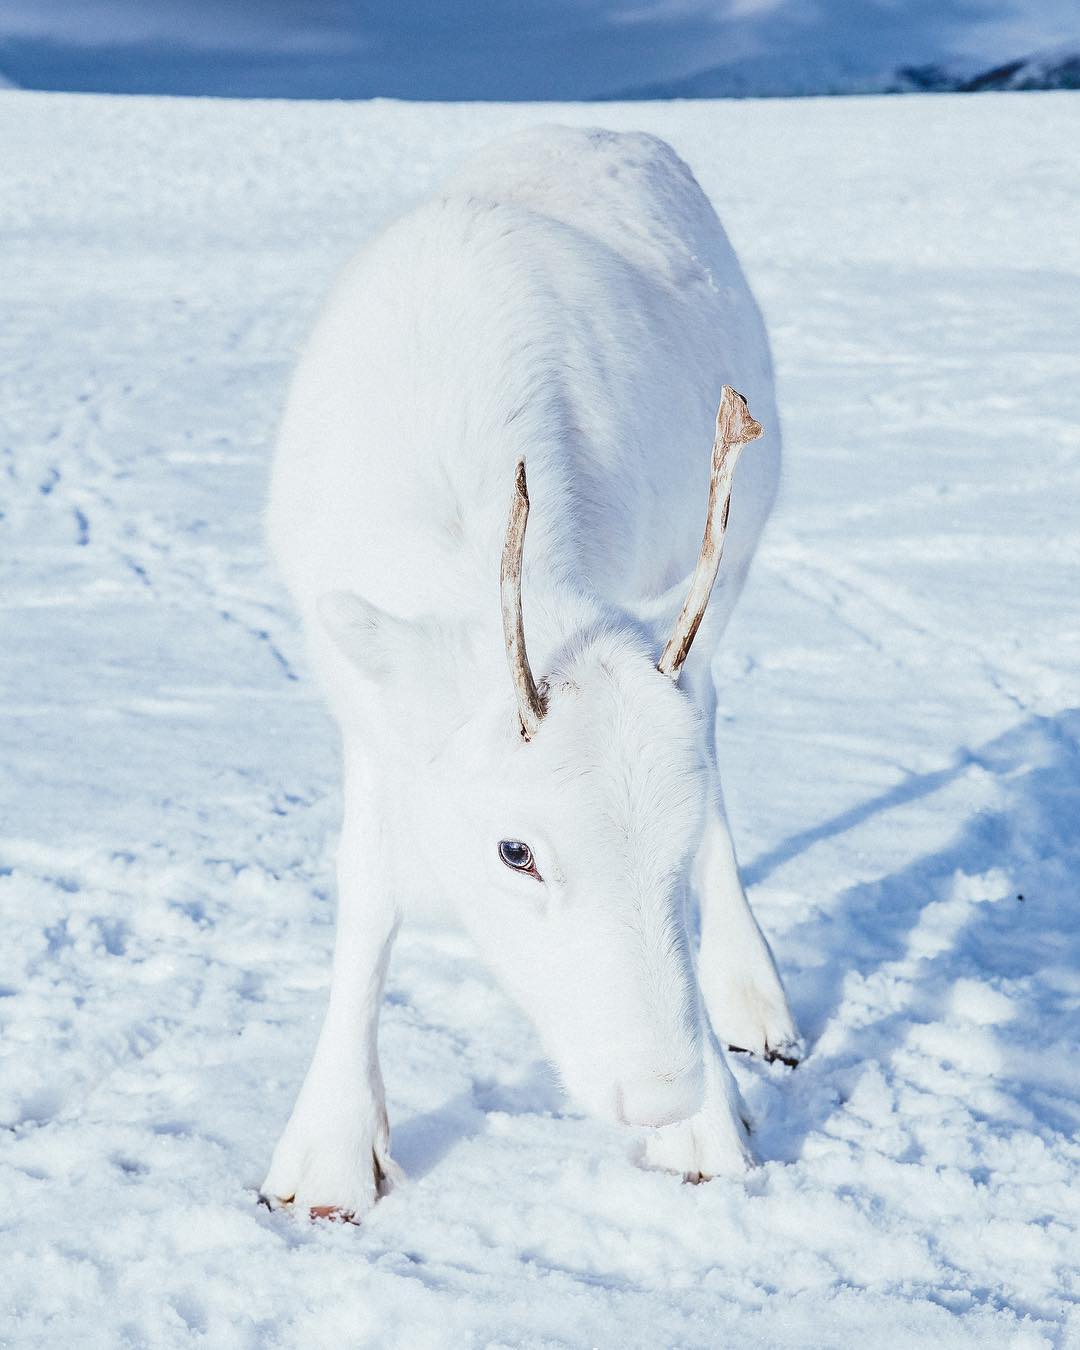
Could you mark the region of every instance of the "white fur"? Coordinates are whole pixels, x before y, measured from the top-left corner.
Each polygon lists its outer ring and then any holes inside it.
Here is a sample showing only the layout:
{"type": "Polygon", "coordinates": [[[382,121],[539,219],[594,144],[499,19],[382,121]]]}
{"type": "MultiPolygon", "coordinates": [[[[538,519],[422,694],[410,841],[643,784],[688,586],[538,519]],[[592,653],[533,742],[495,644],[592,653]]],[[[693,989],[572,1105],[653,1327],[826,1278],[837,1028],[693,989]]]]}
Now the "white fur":
{"type": "Polygon", "coordinates": [[[653,1128],[646,1157],[683,1173],[741,1172],[751,1160],[738,1094],[711,1032],[748,1050],[792,1052],[798,1038],[767,946],[746,904],[722,812],[713,748],[710,654],[735,601],[776,489],[780,451],[769,355],[761,318],[721,225],[689,171],[664,143],[647,136],[548,127],[491,146],[433,198],[387,228],[349,266],[328,303],[295,375],[276,458],[268,521],[272,547],[306,621],[316,668],[342,729],[347,803],[339,859],[339,925],[329,1009],[316,1055],[263,1187],[268,1198],[363,1213],[393,1173],[375,1039],[383,975],[400,916],[435,901],[455,914],[532,1020],[570,1092],[595,1114],[653,1128]],[[712,603],[677,689],[654,666],[696,561],[706,505],[713,417],[722,384],[740,389],[768,435],[745,452],[736,475],[725,555],[712,603]],[[548,681],[550,710],[532,743],[520,738],[499,616],[499,560],[518,456],[525,456],[532,506],[524,552],[523,609],[532,670],[548,681]],[[500,839],[527,841],[544,881],[509,870],[497,856],[500,839]],[[701,918],[700,985],[682,911],[693,871],[701,918]]]}

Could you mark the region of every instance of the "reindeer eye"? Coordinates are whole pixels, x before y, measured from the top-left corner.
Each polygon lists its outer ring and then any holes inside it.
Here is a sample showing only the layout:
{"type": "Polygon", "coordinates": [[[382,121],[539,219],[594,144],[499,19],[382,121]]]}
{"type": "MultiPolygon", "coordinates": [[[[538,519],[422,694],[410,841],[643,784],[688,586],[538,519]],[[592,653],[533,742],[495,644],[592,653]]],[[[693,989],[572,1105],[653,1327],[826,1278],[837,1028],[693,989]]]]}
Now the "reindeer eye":
{"type": "Polygon", "coordinates": [[[499,843],[499,855],[504,864],[514,870],[530,874],[540,881],[540,877],[535,867],[532,850],[527,844],[516,840],[504,840],[499,843]]]}

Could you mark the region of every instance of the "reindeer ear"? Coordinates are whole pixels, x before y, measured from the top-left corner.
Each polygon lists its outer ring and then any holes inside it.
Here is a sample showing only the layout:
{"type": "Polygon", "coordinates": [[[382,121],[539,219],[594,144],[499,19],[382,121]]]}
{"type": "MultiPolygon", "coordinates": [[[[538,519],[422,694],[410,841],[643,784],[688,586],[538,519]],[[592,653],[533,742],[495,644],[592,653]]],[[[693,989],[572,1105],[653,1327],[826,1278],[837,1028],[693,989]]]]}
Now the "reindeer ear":
{"type": "Polygon", "coordinates": [[[317,607],[321,622],[338,647],[362,673],[377,681],[391,678],[432,659],[432,635],[424,622],[413,622],[390,615],[353,592],[333,591],[320,596],[317,607]]]}

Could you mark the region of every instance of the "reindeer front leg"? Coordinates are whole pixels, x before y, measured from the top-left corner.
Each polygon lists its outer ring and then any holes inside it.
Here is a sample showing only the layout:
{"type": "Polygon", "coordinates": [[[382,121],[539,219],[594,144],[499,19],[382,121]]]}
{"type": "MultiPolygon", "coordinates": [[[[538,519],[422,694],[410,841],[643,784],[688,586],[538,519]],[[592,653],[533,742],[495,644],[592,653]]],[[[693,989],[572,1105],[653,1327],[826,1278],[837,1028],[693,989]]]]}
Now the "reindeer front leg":
{"type": "Polygon", "coordinates": [[[752,913],[742,885],[718,784],[710,795],[705,830],[695,864],[695,878],[700,910],[699,982],[709,1018],[718,1037],[726,1045],[794,1065],[805,1053],[771,950],[752,913]]]}
{"type": "Polygon", "coordinates": [[[337,861],[338,915],[329,1003],[315,1053],[291,1116],[276,1148],[260,1195],[272,1207],[288,1205],[313,1217],[359,1218],[373,1206],[382,1188],[402,1176],[389,1154],[389,1130],[377,1046],[377,1028],[387,967],[398,921],[379,859],[380,832],[374,796],[356,773],[346,772],[345,814],[337,861]]]}

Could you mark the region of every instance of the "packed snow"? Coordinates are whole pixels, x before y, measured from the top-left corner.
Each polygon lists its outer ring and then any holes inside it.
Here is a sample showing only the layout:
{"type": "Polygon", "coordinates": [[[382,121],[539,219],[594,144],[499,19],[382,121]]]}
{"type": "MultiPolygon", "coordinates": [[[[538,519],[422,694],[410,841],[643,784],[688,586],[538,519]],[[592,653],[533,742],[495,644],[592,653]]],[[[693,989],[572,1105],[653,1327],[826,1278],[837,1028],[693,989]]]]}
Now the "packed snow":
{"type": "Polygon", "coordinates": [[[0,426],[4,641],[0,647],[0,898],[3,908],[0,1241],[0,1342],[21,1346],[602,1346],[1025,1347],[1078,1345],[1080,814],[1080,230],[1080,95],[584,107],[247,104],[7,93],[0,96],[0,426]],[[628,1133],[590,1121],[559,1093],[528,1027],[459,935],[412,929],[396,945],[380,1039],[396,1155],[411,1177],[359,1226],[311,1223],[258,1207],[255,1192],[306,1067],[326,997],[333,914],[331,867],[339,801],[335,737],[307,672],[297,622],[268,566],[260,528],[273,433],[290,368],[327,286],[353,247],[496,133],[547,120],[646,128],[672,141],[717,204],[763,306],[774,343],[787,458],[781,499],[717,663],[724,786],[747,881],[811,1048],[798,1070],[734,1058],[764,1164],[747,1182],[694,1185],[636,1166],[628,1133]]]}

